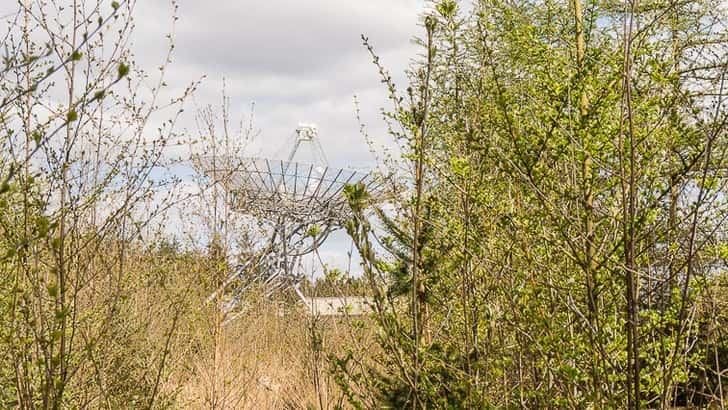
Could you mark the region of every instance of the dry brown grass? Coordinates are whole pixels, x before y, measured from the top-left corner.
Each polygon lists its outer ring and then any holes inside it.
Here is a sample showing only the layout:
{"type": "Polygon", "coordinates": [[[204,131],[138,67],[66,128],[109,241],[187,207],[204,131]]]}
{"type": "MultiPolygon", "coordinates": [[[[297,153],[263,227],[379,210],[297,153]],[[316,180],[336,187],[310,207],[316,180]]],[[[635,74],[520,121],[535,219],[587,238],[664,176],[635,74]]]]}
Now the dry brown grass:
{"type": "Polygon", "coordinates": [[[334,322],[330,320],[315,320],[304,315],[300,309],[288,307],[285,311],[276,303],[257,301],[235,320],[224,325],[220,323],[226,319],[220,314],[210,309],[208,319],[200,320],[196,327],[193,344],[184,361],[175,366],[176,370],[172,377],[174,384],[178,385],[177,404],[180,408],[199,409],[331,409],[341,406],[345,407],[345,400],[329,372],[329,366],[326,360],[327,353],[342,351],[351,329],[345,322],[334,322]]]}

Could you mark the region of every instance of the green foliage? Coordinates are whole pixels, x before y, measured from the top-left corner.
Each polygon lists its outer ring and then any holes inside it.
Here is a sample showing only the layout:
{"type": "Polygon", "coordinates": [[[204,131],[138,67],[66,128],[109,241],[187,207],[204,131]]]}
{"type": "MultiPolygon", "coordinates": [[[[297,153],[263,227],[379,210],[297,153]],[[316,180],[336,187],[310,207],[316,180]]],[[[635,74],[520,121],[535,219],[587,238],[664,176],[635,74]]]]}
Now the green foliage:
{"type": "MultiPolygon", "coordinates": [[[[725,97],[720,85],[727,72],[724,11],[711,1],[647,5],[632,14],[640,33],[627,31],[621,9],[605,3],[476,2],[471,12],[459,11],[456,2],[441,1],[425,19],[424,52],[411,69],[406,95],[393,97],[394,110],[386,115],[403,131],[395,134],[411,171],[393,169],[392,184],[408,196],[386,211],[372,207],[362,186],[346,190],[355,217],[346,228],[363,257],[363,268],[375,298],[380,352],[362,372],[340,364],[339,370],[361,402],[390,407],[443,408],[453,407],[600,408],[703,406],[723,400],[719,386],[728,380],[706,376],[722,366],[725,339],[715,332],[718,314],[704,307],[718,302],[712,290],[725,264],[722,249],[728,233],[721,222],[728,213],[728,183],[721,165],[725,160],[726,110],[713,96],[725,97]],[[704,45],[711,53],[696,50],[704,45]]],[[[397,89],[386,75],[382,78],[390,91],[397,89]]]]}
{"type": "Polygon", "coordinates": [[[121,79],[125,77],[129,74],[130,69],[129,65],[128,65],[124,63],[119,63],[117,70],[118,79],[121,79]]]}
{"type": "Polygon", "coordinates": [[[118,133],[112,124],[139,131],[155,109],[138,102],[103,101],[104,94],[130,72],[130,64],[122,62],[131,54],[126,46],[132,25],[129,15],[116,15],[121,2],[112,2],[115,18],[104,31],[96,25],[109,20],[108,10],[81,2],[72,6],[64,0],[18,5],[18,18],[6,20],[5,66],[0,76],[0,184],[0,320],[0,408],[148,408],[169,407],[174,394],[164,386],[170,373],[169,360],[180,317],[188,312],[190,279],[179,274],[194,265],[178,253],[173,263],[146,254],[137,240],[150,215],[139,218],[138,207],[153,196],[155,184],[150,183],[149,171],[159,165],[160,148],[142,148],[140,131],[118,133]],[[132,164],[138,173],[122,171],[132,164]],[[164,281],[152,280],[152,273],[162,276],[164,281]],[[113,112],[113,120],[100,112],[113,112]],[[84,59],[83,68],[74,63],[84,59]]]}

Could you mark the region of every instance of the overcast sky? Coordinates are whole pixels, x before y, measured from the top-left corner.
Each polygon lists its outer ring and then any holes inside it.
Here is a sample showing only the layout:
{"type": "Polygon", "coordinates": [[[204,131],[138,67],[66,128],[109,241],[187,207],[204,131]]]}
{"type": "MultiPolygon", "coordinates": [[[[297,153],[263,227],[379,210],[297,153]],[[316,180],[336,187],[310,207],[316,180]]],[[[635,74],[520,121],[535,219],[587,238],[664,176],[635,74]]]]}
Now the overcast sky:
{"type": "MultiPolygon", "coordinates": [[[[418,33],[418,18],[423,10],[423,0],[269,0],[261,1],[239,0],[181,0],[175,30],[176,47],[173,63],[168,72],[171,86],[181,87],[191,80],[207,75],[196,95],[197,105],[219,104],[222,79],[226,80],[233,116],[237,118],[248,113],[251,102],[255,102],[255,123],[262,135],[250,146],[249,155],[271,155],[280,151],[300,121],[318,124],[322,144],[331,164],[337,166],[370,166],[373,159],[359,132],[353,100],[355,94],[361,104],[362,116],[373,138],[385,144],[388,140],[379,109],[389,108],[385,89],[360,38],[361,34],[367,35],[395,79],[401,80],[409,61],[418,51],[410,40],[418,33]]],[[[140,0],[135,13],[137,26],[134,50],[141,65],[153,68],[164,55],[164,35],[169,30],[170,2],[163,0],[140,0]]],[[[194,129],[189,114],[182,124],[194,129]]]]}

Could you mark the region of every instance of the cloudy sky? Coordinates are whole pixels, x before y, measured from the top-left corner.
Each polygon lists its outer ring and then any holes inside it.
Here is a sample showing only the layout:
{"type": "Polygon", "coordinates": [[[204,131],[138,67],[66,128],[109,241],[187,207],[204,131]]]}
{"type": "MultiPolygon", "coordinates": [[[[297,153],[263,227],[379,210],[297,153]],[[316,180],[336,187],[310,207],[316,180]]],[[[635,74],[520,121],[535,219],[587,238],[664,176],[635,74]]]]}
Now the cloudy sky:
{"type": "MultiPolygon", "coordinates": [[[[299,121],[318,124],[322,144],[331,164],[337,166],[368,166],[374,161],[360,133],[355,115],[354,96],[359,100],[363,119],[374,139],[386,145],[387,138],[379,110],[388,106],[385,89],[360,38],[361,34],[368,36],[393,76],[400,81],[409,61],[418,51],[410,40],[418,33],[418,18],[423,10],[423,0],[269,0],[261,1],[239,0],[179,0],[179,18],[175,28],[175,55],[169,71],[170,85],[180,87],[192,80],[206,76],[195,98],[198,105],[219,104],[223,77],[226,82],[233,116],[239,118],[248,113],[251,102],[255,102],[255,125],[262,132],[249,148],[249,155],[270,155],[281,152],[299,121]]],[[[136,13],[137,29],[134,50],[141,65],[154,67],[164,55],[164,34],[169,31],[170,2],[163,0],[143,0],[138,3],[136,13]]],[[[182,124],[193,128],[190,116],[182,124]]]]}
{"type": "MultiPolygon", "coordinates": [[[[207,76],[195,96],[197,106],[220,105],[220,91],[224,77],[234,119],[248,115],[251,103],[255,102],[255,125],[261,134],[247,147],[248,156],[286,156],[293,131],[299,122],[317,123],[320,139],[330,164],[339,167],[374,167],[374,159],[359,131],[354,102],[355,95],[370,137],[381,146],[392,145],[380,113],[381,108],[389,108],[386,90],[360,37],[366,35],[398,84],[404,84],[404,71],[418,50],[411,40],[419,31],[419,17],[425,8],[423,0],[318,0],[214,1],[180,0],[178,13],[180,18],[175,25],[175,54],[168,75],[170,87],[180,89],[193,80],[207,76]]],[[[170,27],[171,4],[164,0],[144,0],[139,2],[135,13],[137,26],[134,49],[140,65],[148,67],[157,66],[165,53],[165,35],[170,27]]],[[[344,270],[351,243],[342,231],[330,237],[321,252],[326,263],[344,270]]],[[[195,127],[190,110],[181,123],[194,134],[195,127]]]]}

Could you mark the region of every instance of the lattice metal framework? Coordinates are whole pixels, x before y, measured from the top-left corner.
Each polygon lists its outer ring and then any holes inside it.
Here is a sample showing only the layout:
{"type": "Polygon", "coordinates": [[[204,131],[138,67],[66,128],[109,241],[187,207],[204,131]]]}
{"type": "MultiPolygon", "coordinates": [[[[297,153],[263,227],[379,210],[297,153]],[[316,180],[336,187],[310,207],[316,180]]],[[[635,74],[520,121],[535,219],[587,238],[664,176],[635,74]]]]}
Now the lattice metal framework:
{"type": "Polygon", "coordinates": [[[342,192],[347,184],[364,183],[372,193],[377,190],[379,182],[369,172],[329,167],[318,139],[316,126],[302,124],[296,130],[296,138],[287,160],[279,160],[260,158],[200,158],[197,165],[208,176],[214,179],[224,176],[234,202],[233,207],[241,213],[255,217],[260,223],[268,226],[270,235],[267,244],[251,262],[237,267],[219,289],[208,297],[208,301],[215,299],[234,282],[238,284],[234,297],[227,304],[227,309],[234,308],[243,292],[254,284],[262,284],[267,296],[283,288],[291,288],[301,297],[298,286],[303,277],[301,257],[314,251],[327,237],[329,233],[342,227],[351,214],[342,192]],[[295,162],[296,154],[304,144],[312,145],[317,156],[315,163],[295,162]]]}
{"type": "Polygon", "coordinates": [[[255,206],[247,211],[264,218],[274,218],[283,214],[288,220],[303,223],[310,223],[322,220],[330,220],[334,223],[345,220],[348,215],[348,208],[342,193],[345,185],[360,182],[370,185],[374,183],[374,178],[368,173],[319,165],[258,158],[249,158],[242,161],[239,172],[234,173],[235,194],[240,196],[241,203],[253,202],[255,206]]]}

